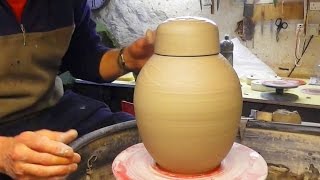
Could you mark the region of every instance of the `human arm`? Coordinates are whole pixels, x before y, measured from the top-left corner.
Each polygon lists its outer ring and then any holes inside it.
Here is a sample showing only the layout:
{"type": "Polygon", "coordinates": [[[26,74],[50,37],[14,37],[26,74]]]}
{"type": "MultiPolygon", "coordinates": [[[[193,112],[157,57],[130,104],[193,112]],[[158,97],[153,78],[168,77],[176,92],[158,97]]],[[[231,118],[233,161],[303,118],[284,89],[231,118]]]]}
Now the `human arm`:
{"type": "Polygon", "coordinates": [[[143,66],[151,56],[153,54],[154,50],[155,32],[148,30],[144,37],[140,38],[127,47],[123,48],[123,52],[120,52],[120,49],[113,49],[105,53],[101,61],[100,65],[99,70],[101,77],[105,80],[112,80],[128,72],[138,73],[143,66]],[[120,53],[124,54],[122,60],[124,64],[121,65],[120,53]]]}
{"type": "Polygon", "coordinates": [[[45,130],[39,130],[41,131],[29,132],[24,132],[14,137],[0,137],[0,172],[6,174],[15,179],[47,179],[66,176],[77,169],[77,165],[80,161],[80,155],[74,152],[73,149],[66,144],[74,140],[77,136],[77,133],[74,129],[64,133],[45,130]]]}
{"type": "MultiPolygon", "coordinates": [[[[73,76],[80,79],[98,82],[102,82],[111,81],[122,75],[124,71],[118,65],[119,49],[111,49],[102,45],[100,37],[97,34],[95,30],[96,24],[90,17],[91,15],[90,8],[86,5],[84,0],[75,1],[75,30],[72,37],[69,48],[62,61],[61,70],[64,71],[70,71],[73,76]]],[[[137,72],[143,66],[146,61],[153,53],[154,33],[148,30],[145,37],[139,39],[124,49],[124,58],[126,62],[126,66],[127,70],[137,72]]]]}

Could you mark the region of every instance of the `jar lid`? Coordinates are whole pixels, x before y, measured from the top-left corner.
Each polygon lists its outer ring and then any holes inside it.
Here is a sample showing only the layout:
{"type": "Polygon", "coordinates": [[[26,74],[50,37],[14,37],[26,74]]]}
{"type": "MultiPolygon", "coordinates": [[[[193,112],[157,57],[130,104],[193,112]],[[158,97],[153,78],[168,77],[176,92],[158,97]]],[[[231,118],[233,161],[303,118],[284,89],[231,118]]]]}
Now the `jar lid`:
{"type": "Polygon", "coordinates": [[[204,18],[194,17],[181,17],[170,19],[159,25],[156,32],[155,53],[160,55],[173,56],[197,56],[212,55],[220,53],[220,49],[219,32],[217,25],[212,21],[208,19],[204,18]]]}

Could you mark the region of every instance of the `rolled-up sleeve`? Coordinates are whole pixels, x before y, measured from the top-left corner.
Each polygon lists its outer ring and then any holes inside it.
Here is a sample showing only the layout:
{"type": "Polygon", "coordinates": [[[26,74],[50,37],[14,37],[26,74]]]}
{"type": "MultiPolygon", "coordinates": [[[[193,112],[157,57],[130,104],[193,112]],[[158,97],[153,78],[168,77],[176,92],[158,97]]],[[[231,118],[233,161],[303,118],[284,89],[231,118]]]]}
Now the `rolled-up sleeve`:
{"type": "Polygon", "coordinates": [[[106,47],[101,43],[101,39],[95,30],[96,26],[95,22],[91,18],[91,12],[86,0],[74,0],[74,12],[75,30],[72,37],[69,48],[66,53],[62,60],[61,71],[69,71],[74,77],[86,80],[97,82],[104,82],[99,72],[99,66],[103,55],[110,49],[106,47]]]}

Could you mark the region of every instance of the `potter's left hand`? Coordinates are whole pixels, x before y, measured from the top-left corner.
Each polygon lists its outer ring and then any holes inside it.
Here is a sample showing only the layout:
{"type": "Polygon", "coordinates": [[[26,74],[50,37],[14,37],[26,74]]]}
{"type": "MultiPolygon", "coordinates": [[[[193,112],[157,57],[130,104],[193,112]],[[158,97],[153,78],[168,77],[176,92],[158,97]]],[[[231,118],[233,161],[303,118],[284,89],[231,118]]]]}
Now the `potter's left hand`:
{"type": "Polygon", "coordinates": [[[133,72],[138,72],[152,55],[154,52],[155,32],[155,31],[148,30],[145,35],[145,36],[137,40],[123,50],[123,55],[125,62],[126,69],[133,72]]]}

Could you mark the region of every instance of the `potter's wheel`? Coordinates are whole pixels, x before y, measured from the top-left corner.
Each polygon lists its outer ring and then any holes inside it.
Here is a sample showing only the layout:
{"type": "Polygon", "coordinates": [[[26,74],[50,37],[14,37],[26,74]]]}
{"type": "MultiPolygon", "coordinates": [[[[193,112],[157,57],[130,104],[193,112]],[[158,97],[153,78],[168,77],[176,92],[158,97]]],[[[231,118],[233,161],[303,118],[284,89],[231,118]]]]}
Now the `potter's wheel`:
{"type": "Polygon", "coordinates": [[[270,88],[275,88],[276,90],[276,92],[270,92],[262,93],[261,96],[263,98],[269,100],[285,102],[286,101],[294,101],[298,99],[299,98],[297,95],[289,93],[284,93],[285,88],[286,89],[297,88],[300,84],[299,82],[291,80],[272,80],[268,81],[263,81],[263,85],[270,88]]]}
{"type": "Polygon", "coordinates": [[[206,174],[190,175],[186,175],[171,173],[164,170],[157,166],[152,158],[147,151],[142,143],[131,146],[122,152],[117,156],[113,162],[112,166],[112,170],[115,177],[119,180],[184,180],[188,179],[197,180],[213,180],[211,179],[220,180],[230,180],[234,179],[241,180],[262,180],[266,179],[267,175],[268,169],[267,165],[264,159],[258,153],[247,147],[237,143],[235,143],[226,158],[222,162],[220,166],[211,172],[209,172],[206,174]]]}

